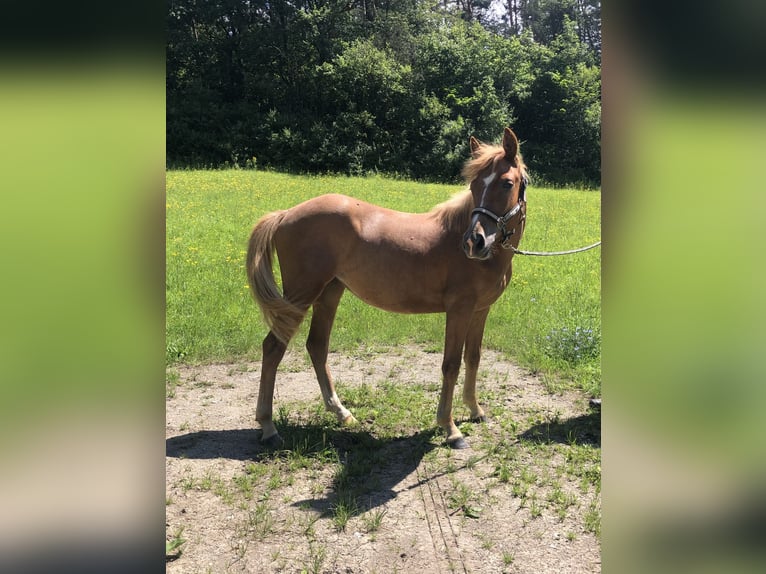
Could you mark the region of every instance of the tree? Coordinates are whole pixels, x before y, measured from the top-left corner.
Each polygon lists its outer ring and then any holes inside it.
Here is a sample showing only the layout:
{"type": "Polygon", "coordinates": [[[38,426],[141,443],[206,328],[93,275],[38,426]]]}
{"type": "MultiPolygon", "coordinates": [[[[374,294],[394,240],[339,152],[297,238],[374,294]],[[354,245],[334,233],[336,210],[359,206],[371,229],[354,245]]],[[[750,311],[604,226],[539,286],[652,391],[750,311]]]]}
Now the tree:
{"type": "Polygon", "coordinates": [[[578,33],[580,41],[587,45],[600,64],[601,58],[601,11],[600,0],[577,0],[577,5],[576,18],[578,33]]]}
{"type": "Polygon", "coordinates": [[[502,29],[485,0],[331,0],[169,0],[167,18],[167,162],[176,166],[209,166],[257,164],[297,172],[395,173],[416,178],[449,181],[456,179],[468,153],[466,141],[471,134],[486,141],[495,139],[506,125],[514,125],[525,140],[525,156],[534,173],[549,181],[599,181],[600,4],[593,0],[507,0],[508,24],[502,29]]]}
{"type": "Polygon", "coordinates": [[[525,157],[536,173],[553,183],[562,184],[573,181],[600,185],[600,125],[601,115],[600,92],[600,70],[593,62],[587,50],[579,41],[573,23],[567,19],[564,23],[564,32],[555,39],[549,47],[539,46],[535,54],[535,67],[538,71],[530,89],[529,95],[518,108],[519,120],[528,141],[525,145],[525,157]]]}
{"type": "Polygon", "coordinates": [[[310,163],[337,171],[348,171],[352,173],[363,173],[371,169],[394,172],[403,162],[400,141],[403,128],[412,113],[411,68],[398,62],[390,52],[378,49],[371,40],[358,40],[347,45],[342,53],[319,67],[317,79],[327,104],[325,114],[316,118],[309,138],[313,142],[310,163]]]}

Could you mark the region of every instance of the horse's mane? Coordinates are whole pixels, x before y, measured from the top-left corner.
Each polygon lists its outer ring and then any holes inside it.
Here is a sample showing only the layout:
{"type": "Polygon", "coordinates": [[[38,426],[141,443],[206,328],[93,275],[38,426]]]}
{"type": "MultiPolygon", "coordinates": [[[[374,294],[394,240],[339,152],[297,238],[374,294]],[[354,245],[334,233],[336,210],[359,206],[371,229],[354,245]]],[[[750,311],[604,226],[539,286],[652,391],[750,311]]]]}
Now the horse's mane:
{"type": "MultiPolygon", "coordinates": [[[[474,206],[470,190],[466,189],[456,194],[450,199],[435,206],[430,212],[440,219],[445,229],[466,229],[470,221],[470,216],[474,206]]],[[[473,153],[473,157],[466,162],[462,170],[461,174],[468,185],[479,173],[492,164],[496,158],[505,154],[504,148],[499,145],[481,143],[478,149],[473,153]]],[[[516,154],[515,164],[521,169],[522,177],[527,177],[527,169],[520,154],[516,154]]]]}
{"type": "Polygon", "coordinates": [[[470,190],[466,189],[456,194],[450,199],[435,206],[430,212],[440,220],[442,225],[446,230],[459,229],[466,229],[470,220],[470,215],[473,208],[473,199],[470,190]]]}

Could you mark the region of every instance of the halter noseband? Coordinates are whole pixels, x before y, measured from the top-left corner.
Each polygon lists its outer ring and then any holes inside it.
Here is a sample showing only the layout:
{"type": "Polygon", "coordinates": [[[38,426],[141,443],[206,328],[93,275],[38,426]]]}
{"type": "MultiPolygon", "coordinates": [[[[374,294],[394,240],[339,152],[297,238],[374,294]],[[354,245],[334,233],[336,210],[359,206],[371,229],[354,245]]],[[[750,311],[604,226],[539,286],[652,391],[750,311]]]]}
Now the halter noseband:
{"type": "Polygon", "coordinates": [[[472,210],[471,215],[478,213],[485,215],[494,221],[497,225],[502,234],[501,246],[508,250],[511,246],[508,240],[516,231],[515,227],[508,231],[506,227],[510,220],[521,211],[521,217],[519,222],[522,226],[522,231],[525,220],[525,210],[522,212],[522,207],[526,204],[525,193],[526,187],[528,183],[528,179],[524,175],[520,187],[519,196],[517,204],[510,210],[502,216],[498,216],[493,212],[483,207],[477,207],[472,210]]]}

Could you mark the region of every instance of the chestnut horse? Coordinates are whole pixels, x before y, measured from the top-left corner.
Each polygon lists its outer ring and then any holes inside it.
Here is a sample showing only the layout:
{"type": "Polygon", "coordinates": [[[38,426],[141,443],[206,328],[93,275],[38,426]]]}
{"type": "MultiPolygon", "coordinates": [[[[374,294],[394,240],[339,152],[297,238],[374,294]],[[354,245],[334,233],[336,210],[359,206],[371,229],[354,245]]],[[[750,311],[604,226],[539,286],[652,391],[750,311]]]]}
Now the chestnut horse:
{"type": "Polygon", "coordinates": [[[262,442],[273,447],[282,444],[271,415],[276,372],[288,344],[311,306],[313,312],[306,346],[318,380],[325,405],[344,425],[357,422],[337,396],[327,364],[330,333],[341,296],[346,289],[370,305],[398,313],[446,313],[446,332],[442,366],[443,382],[437,413],[437,422],[446,432],[448,445],[458,449],[468,446],[452,417],[453,392],[463,356],[466,370],[463,398],[474,420],[486,420],[476,397],[476,381],[485,322],[491,305],[499,298],[511,280],[513,251],[523,235],[526,209],[526,168],[518,152],[518,139],[511,129],[505,128],[501,146],[483,144],[470,137],[471,156],[462,172],[470,188],[426,213],[415,214],[394,211],[342,195],[332,194],[317,197],[286,210],[269,213],[259,220],[251,233],[246,263],[249,285],[270,329],[263,343],[262,367],[256,417],[262,428],[262,442]],[[277,286],[271,265],[274,250],[278,255],[282,279],[282,294],[277,286]]]}

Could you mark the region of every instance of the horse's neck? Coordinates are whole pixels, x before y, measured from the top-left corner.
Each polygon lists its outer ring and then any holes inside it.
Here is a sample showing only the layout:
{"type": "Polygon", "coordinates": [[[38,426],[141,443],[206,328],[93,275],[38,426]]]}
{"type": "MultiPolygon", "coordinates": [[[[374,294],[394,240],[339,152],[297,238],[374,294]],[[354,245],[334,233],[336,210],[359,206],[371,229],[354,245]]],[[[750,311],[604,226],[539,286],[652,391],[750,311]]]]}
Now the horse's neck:
{"type": "Polygon", "coordinates": [[[490,260],[493,270],[499,275],[503,275],[509,280],[512,269],[513,251],[509,249],[499,248],[494,254],[490,260]]]}

